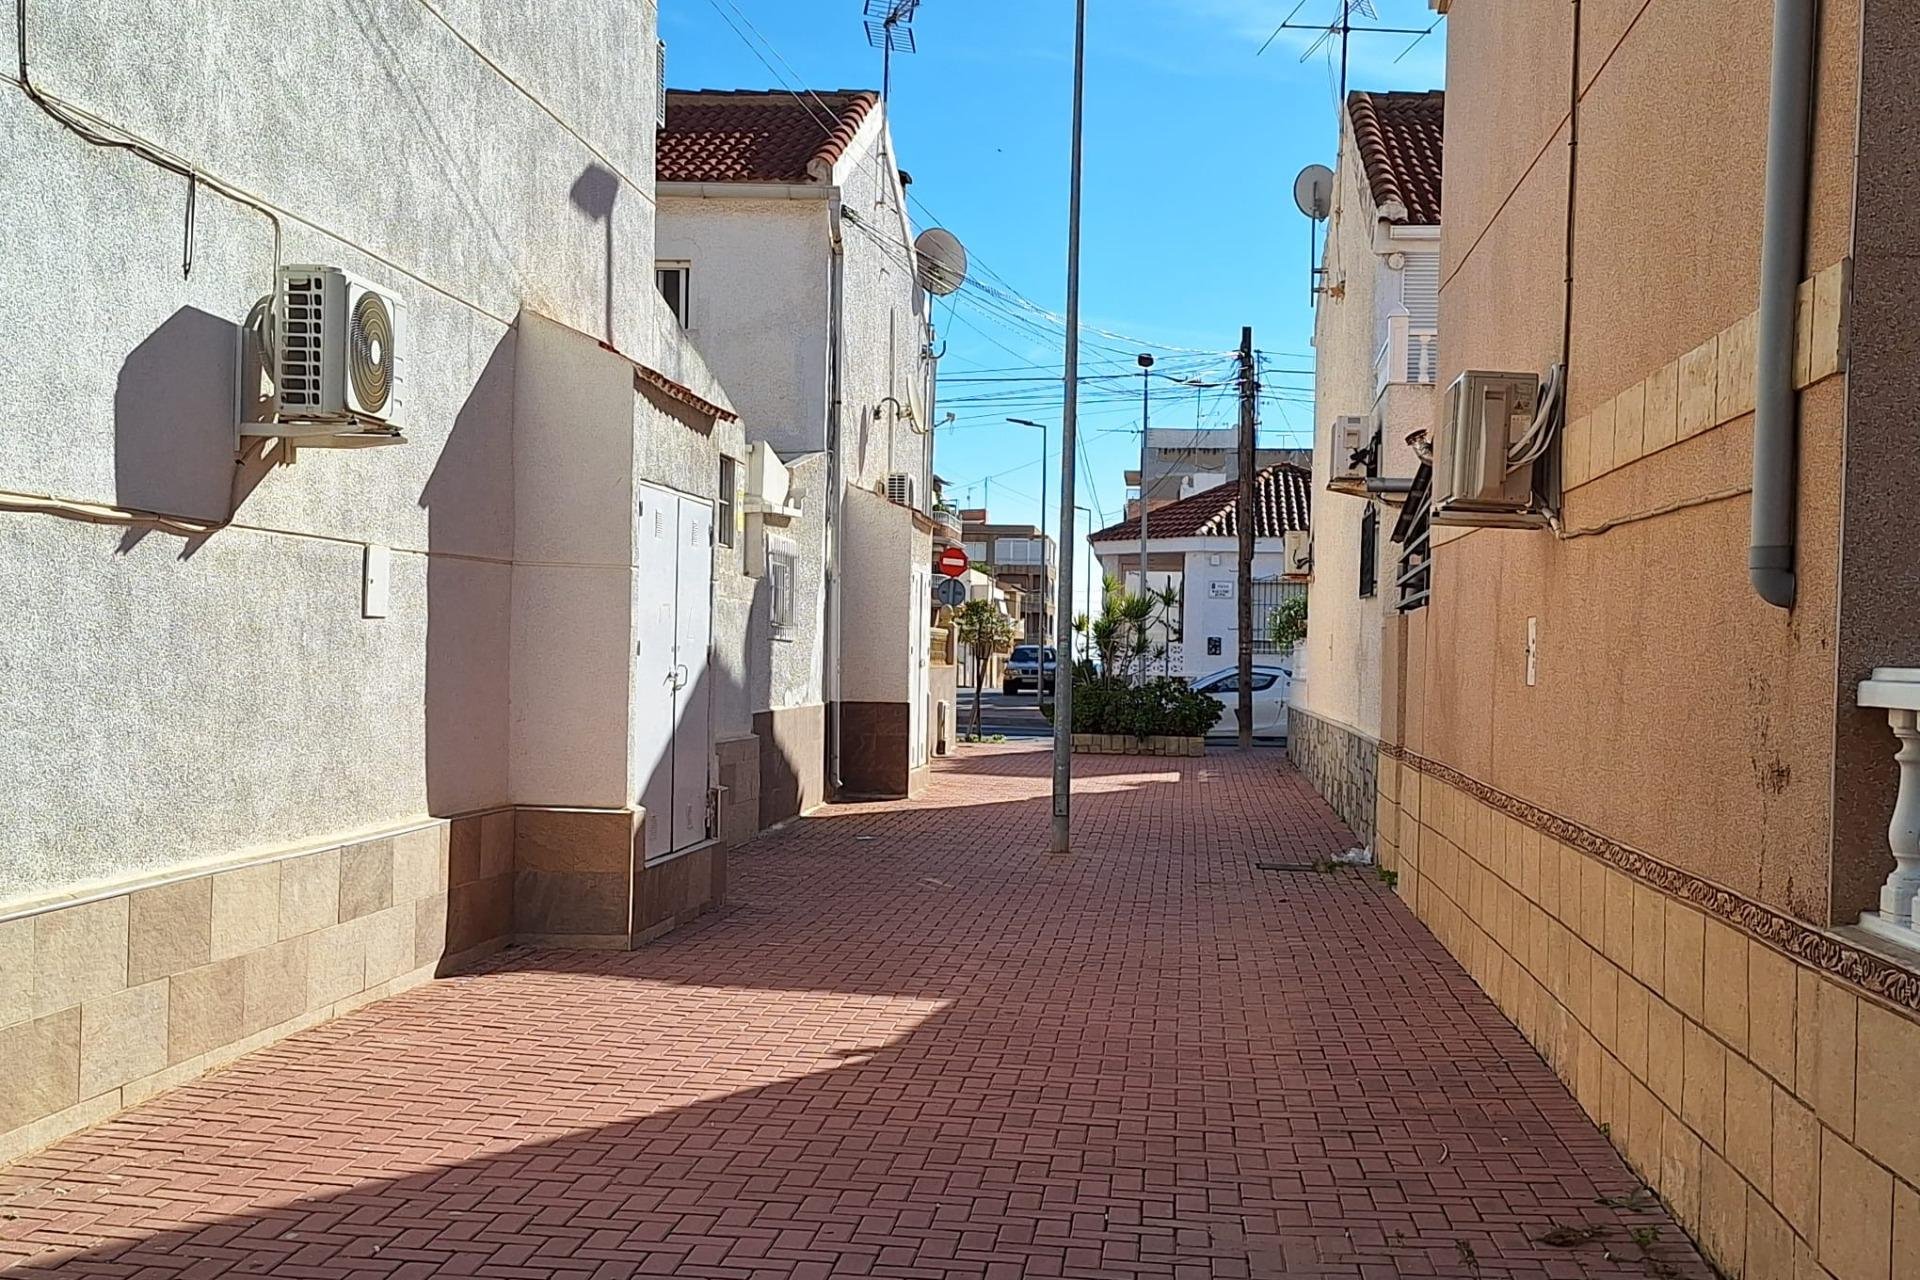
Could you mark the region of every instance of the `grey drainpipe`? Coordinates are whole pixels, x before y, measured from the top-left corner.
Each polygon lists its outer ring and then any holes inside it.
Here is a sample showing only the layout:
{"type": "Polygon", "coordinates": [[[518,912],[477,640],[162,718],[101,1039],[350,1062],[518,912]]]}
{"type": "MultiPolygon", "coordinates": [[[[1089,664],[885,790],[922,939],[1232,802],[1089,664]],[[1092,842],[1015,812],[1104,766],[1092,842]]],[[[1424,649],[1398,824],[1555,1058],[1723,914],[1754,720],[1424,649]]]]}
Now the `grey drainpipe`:
{"type": "Polygon", "coordinates": [[[1762,599],[1779,608],[1792,608],[1796,595],[1794,528],[1797,479],[1797,401],[1793,376],[1798,292],[1805,266],[1816,13],[1819,0],[1775,0],[1762,252],[1749,560],[1751,584],[1762,599]]]}

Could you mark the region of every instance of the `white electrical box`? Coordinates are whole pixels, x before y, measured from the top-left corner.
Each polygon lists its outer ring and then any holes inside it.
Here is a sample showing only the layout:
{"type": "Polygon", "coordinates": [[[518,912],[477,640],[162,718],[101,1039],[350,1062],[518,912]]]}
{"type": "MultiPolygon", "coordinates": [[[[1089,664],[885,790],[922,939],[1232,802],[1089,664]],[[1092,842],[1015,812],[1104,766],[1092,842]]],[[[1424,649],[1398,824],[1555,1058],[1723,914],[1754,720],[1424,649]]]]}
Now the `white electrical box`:
{"type": "Polygon", "coordinates": [[[1536,462],[1510,468],[1508,450],[1528,432],[1540,404],[1540,378],[1533,373],[1467,371],[1448,388],[1445,413],[1433,455],[1431,518],[1434,524],[1509,527],[1532,527],[1545,524],[1545,515],[1533,493],[1536,462]]]}

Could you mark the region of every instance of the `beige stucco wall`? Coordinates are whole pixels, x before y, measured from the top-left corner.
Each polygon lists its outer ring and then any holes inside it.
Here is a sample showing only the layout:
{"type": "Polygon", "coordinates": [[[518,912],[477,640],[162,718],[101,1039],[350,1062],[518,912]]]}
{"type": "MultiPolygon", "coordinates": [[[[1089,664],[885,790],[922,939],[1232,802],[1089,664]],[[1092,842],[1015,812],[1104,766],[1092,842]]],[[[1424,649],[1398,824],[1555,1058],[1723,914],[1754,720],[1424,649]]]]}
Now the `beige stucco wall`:
{"type": "Polygon", "coordinates": [[[1389,506],[1381,510],[1375,594],[1360,597],[1358,583],[1362,518],[1369,501],[1327,490],[1329,479],[1345,467],[1335,425],[1340,415],[1378,416],[1382,424],[1382,476],[1411,476],[1416,465],[1405,436],[1431,422],[1433,388],[1393,382],[1376,398],[1374,364],[1384,297],[1398,301],[1398,283],[1383,251],[1389,245],[1402,252],[1431,252],[1437,247],[1431,239],[1392,240],[1393,228],[1379,221],[1353,139],[1350,117],[1343,116],[1343,135],[1324,260],[1326,286],[1317,303],[1315,331],[1315,435],[1312,460],[1313,576],[1309,584],[1309,629],[1291,691],[1291,704],[1353,733],[1377,740],[1381,731],[1381,620],[1392,599],[1392,548],[1387,538],[1397,511],[1389,506]]]}
{"type": "MultiPolygon", "coordinates": [[[[1562,540],[1544,531],[1471,531],[1437,547],[1432,605],[1412,619],[1407,640],[1404,742],[1412,750],[1735,890],[1819,922],[1828,918],[1836,502],[1844,378],[1830,378],[1805,394],[1800,500],[1800,603],[1790,615],[1759,602],[1747,585],[1746,535],[1752,418],[1744,413],[1570,491],[1563,514],[1569,529],[1615,528],[1562,540]],[[1538,620],[1538,684],[1524,684],[1527,619],[1538,620]]],[[[1587,3],[1570,390],[1571,416],[1610,423],[1613,400],[1755,309],[1770,20],[1766,12],[1698,0],[1660,0],[1648,7],[1587,3]]],[[[1490,0],[1463,0],[1452,7],[1443,255],[1441,385],[1466,368],[1545,369],[1560,353],[1565,238],[1568,11],[1556,7],[1521,25],[1490,0]]],[[[1825,6],[1810,268],[1836,262],[1848,250],[1855,34],[1849,5],[1825,6]]]]}

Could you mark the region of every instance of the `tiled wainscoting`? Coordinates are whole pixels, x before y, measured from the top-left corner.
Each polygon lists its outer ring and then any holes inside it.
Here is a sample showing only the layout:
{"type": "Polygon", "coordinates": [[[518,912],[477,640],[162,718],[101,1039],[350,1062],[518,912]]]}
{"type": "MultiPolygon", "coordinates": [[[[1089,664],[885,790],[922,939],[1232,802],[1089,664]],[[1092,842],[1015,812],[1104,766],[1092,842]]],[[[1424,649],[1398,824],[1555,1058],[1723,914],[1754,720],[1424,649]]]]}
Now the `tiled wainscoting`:
{"type": "Polygon", "coordinates": [[[0,1059],[6,1078],[0,1089],[0,1161],[52,1140],[267,1043],[433,977],[437,970],[500,947],[511,932],[514,814],[507,810],[427,823],[331,847],[310,849],[16,913],[0,921],[0,1059]]]}
{"type": "Polygon", "coordinates": [[[1381,754],[1377,847],[1402,896],[1556,1069],[1588,1112],[1728,1276],[1885,1280],[1920,1273],[1920,1122],[1920,978],[1842,935],[1816,930],[1414,755],[1381,754]]]}
{"type": "Polygon", "coordinates": [[[639,811],[524,807],[429,820],[323,847],[311,847],[27,906],[0,916],[0,1162],[15,1157],[258,1047],[440,974],[514,941],[592,948],[633,948],[724,902],[728,848],[758,831],[758,742],[750,736],[719,742],[721,837],[675,858],[646,864],[639,811]]]}
{"type": "Polygon", "coordinates": [[[823,804],[826,797],[826,761],[827,708],[821,703],[754,713],[753,726],[757,741],[760,776],[758,822],[761,829],[786,821],[823,804]]]}
{"type": "Polygon", "coordinates": [[[1372,739],[1334,722],[1292,706],[1288,708],[1287,750],[1292,761],[1364,845],[1373,839],[1378,744],[1372,739]]]}

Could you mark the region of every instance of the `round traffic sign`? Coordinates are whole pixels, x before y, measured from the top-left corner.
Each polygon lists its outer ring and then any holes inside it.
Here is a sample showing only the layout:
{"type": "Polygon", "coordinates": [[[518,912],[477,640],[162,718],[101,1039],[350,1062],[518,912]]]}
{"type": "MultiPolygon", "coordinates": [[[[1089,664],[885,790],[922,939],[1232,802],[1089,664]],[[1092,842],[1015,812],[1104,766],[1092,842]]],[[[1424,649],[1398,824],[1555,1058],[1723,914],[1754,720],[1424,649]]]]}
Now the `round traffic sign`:
{"type": "Polygon", "coordinates": [[[966,584],[955,578],[943,578],[935,585],[934,592],[937,603],[950,608],[957,608],[966,603],[968,593],[966,584]]]}
{"type": "Polygon", "coordinates": [[[936,561],[936,567],[949,578],[958,578],[967,573],[971,562],[964,548],[950,545],[941,552],[936,561]]]}

